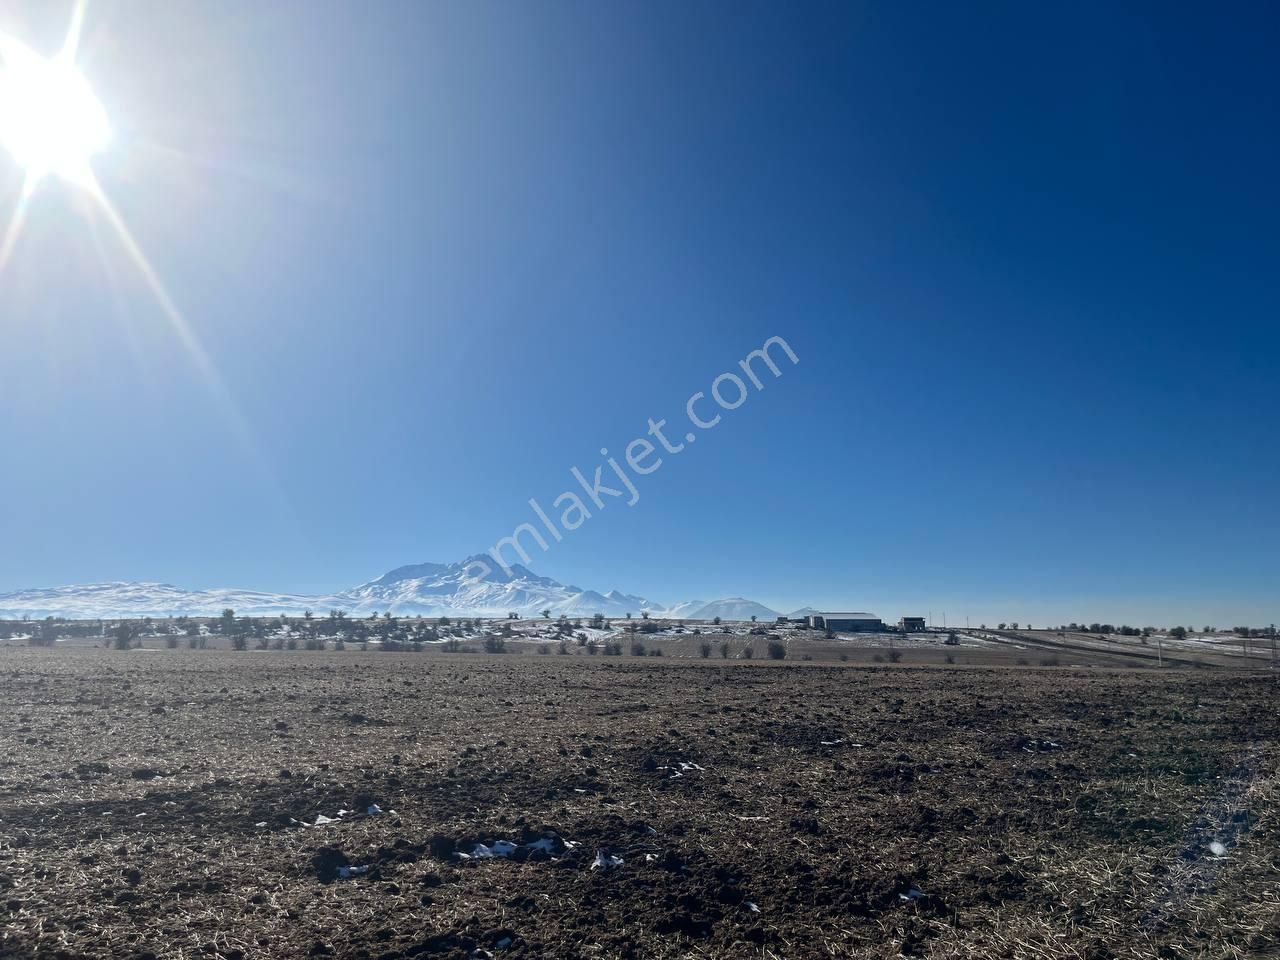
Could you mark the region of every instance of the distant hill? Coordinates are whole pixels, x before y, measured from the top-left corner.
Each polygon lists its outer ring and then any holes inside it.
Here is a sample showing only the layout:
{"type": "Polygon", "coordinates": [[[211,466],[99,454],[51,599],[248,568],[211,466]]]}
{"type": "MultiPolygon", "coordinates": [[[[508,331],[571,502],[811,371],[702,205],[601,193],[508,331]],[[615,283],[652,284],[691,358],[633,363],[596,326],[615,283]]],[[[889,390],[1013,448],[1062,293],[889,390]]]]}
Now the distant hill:
{"type": "Polygon", "coordinates": [[[753,615],[760,620],[775,620],[780,615],[775,611],[757,602],[741,598],[728,598],[709,602],[691,601],[676,605],[665,612],[666,617],[695,620],[712,620],[718,617],[727,621],[749,621],[753,615]]]}

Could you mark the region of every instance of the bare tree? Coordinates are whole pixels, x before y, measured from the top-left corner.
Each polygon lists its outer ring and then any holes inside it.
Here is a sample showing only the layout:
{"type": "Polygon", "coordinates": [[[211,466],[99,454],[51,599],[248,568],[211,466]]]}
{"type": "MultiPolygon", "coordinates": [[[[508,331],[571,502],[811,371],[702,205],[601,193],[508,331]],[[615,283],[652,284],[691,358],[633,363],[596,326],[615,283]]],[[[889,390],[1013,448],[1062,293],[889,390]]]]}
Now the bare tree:
{"type": "Polygon", "coordinates": [[[119,650],[127,650],[139,644],[141,630],[139,625],[133,621],[124,620],[117,625],[113,632],[113,646],[119,650]]]}

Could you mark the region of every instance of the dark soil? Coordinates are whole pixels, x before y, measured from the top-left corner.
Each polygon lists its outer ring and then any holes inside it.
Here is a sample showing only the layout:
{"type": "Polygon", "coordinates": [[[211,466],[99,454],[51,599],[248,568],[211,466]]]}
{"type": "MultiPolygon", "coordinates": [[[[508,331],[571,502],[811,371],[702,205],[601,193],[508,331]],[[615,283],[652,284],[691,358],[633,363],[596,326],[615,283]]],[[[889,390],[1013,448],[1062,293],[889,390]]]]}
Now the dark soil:
{"type": "Polygon", "coordinates": [[[1245,673],[856,667],[657,659],[278,652],[13,650],[0,656],[0,955],[63,957],[557,957],[1231,957],[1274,953],[1280,928],[1277,762],[1280,725],[1276,680],[1245,673]]]}

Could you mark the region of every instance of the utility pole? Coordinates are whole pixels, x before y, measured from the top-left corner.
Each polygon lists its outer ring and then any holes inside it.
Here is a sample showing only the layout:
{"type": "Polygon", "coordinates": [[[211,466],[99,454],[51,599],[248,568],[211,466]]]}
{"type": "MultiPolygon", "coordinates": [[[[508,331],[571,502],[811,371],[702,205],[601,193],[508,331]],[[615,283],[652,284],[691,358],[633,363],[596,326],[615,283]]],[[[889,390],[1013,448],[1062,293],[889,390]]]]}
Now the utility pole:
{"type": "Polygon", "coordinates": [[[1162,638],[1158,636],[1158,664],[1161,669],[1163,668],[1163,653],[1162,649],[1163,645],[1162,638]]]}

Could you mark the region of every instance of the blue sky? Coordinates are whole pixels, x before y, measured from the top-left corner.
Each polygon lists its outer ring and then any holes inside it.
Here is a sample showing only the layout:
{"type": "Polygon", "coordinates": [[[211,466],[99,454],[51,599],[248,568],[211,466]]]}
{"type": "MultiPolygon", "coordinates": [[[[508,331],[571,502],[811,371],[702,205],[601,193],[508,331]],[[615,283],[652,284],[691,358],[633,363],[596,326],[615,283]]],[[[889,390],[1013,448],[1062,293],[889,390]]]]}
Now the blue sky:
{"type": "MultiPolygon", "coordinates": [[[[351,586],[406,562],[455,560],[487,548],[551,499],[660,418],[683,424],[685,400],[771,336],[784,336],[801,361],[641,482],[635,507],[612,502],[532,565],[560,581],[675,600],[744,595],[784,610],[804,604],[975,620],[1277,621],[1277,224],[1280,121],[1273,62],[1280,24],[1269,6],[872,4],[98,3],[89,5],[81,62],[116,131],[94,169],[216,370],[215,383],[191,356],[134,264],[76,191],[45,181],[0,282],[0,590],[117,579],[316,592],[351,586]]],[[[47,55],[59,48],[71,6],[41,1],[4,9],[0,28],[47,55]]],[[[0,211],[7,220],[24,174],[0,155],[0,211]]]]}

